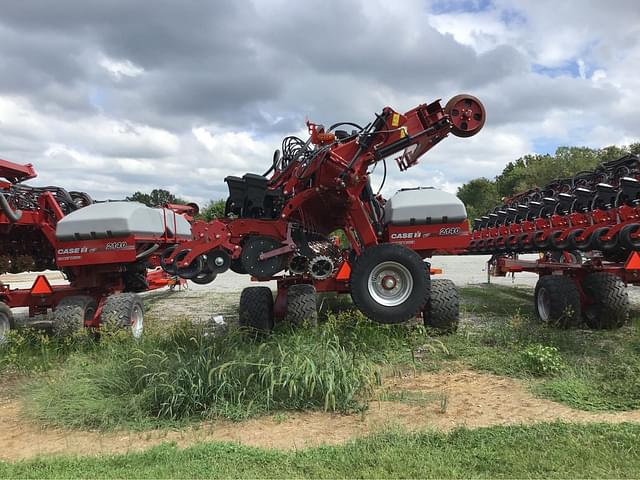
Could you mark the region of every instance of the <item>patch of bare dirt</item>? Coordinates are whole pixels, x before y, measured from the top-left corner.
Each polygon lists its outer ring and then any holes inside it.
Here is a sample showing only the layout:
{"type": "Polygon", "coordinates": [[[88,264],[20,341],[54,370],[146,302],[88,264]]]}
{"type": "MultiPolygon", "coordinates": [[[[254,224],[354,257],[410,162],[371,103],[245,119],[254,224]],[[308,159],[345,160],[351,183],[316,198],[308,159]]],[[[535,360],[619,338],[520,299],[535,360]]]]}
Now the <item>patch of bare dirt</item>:
{"type": "Polygon", "coordinates": [[[182,447],[204,441],[229,441],[254,446],[284,449],[297,449],[324,444],[342,443],[352,438],[369,434],[390,425],[399,425],[411,430],[430,428],[447,431],[461,425],[472,428],[496,425],[523,424],[559,420],[570,422],[640,422],[640,410],[625,412],[599,413],[579,411],[548,400],[534,398],[517,380],[469,371],[388,378],[385,389],[392,393],[409,392],[414,396],[421,393],[426,401],[373,401],[365,414],[343,415],[318,412],[304,412],[254,419],[239,423],[223,421],[205,422],[183,430],[161,430],[145,432],[83,432],[39,427],[20,418],[20,404],[16,399],[4,398],[0,403],[0,459],[13,460],[53,454],[75,454],[80,455],[118,453],[141,450],[169,440],[182,447]]]}

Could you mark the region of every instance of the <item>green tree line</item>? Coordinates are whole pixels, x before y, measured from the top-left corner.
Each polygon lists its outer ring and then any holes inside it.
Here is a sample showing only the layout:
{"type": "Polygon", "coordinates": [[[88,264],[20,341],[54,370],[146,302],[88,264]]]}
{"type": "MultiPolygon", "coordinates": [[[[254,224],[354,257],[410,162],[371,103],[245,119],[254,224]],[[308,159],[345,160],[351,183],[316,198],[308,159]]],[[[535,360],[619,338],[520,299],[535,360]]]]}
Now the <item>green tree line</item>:
{"type": "Polygon", "coordinates": [[[600,163],[616,159],[629,153],[640,154],[640,142],[625,146],[610,146],[599,149],[595,149],[584,147],[559,147],[554,154],[534,154],[526,155],[508,163],[500,174],[492,179],[483,177],[474,179],[464,184],[458,188],[457,195],[465,204],[469,219],[478,218],[502,203],[502,199],[535,187],[543,187],[554,179],[571,177],[581,171],[592,170],[600,163]]]}
{"type": "MultiPolygon", "coordinates": [[[[135,201],[151,207],[158,207],[167,203],[176,204],[188,204],[186,201],[167,190],[161,189],[154,189],[149,193],[137,191],[131,195],[126,197],[126,201],[135,201]]],[[[225,199],[210,200],[195,218],[209,221],[215,218],[221,218],[224,216],[225,204],[225,199]]]]}

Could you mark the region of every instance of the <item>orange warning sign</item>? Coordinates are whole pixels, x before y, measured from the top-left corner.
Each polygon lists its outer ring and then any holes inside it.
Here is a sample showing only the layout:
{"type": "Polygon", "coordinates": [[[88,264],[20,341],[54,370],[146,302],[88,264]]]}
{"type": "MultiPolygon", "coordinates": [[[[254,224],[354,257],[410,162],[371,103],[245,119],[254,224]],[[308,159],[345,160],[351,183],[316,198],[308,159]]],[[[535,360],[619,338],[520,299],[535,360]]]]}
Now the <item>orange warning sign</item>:
{"type": "Polygon", "coordinates": [[[348,280],[350,276],[351,270],[349,263],[345,261],[338,272],[336,276],[336,280],[348,280]]]}
{"type": "Polygon", "coordinates": [[[640,255],[639,253],[634,251],[628,259],[626,263],[625,268],[627,270],[640,270],[640,255]]]}
{"type": "Polygon", "coordinates": [[[48,295],[53,293],[53,290],[45,275],[39,275],[35,280],[31,288],[31,293],[35,295],[48,295]]]}

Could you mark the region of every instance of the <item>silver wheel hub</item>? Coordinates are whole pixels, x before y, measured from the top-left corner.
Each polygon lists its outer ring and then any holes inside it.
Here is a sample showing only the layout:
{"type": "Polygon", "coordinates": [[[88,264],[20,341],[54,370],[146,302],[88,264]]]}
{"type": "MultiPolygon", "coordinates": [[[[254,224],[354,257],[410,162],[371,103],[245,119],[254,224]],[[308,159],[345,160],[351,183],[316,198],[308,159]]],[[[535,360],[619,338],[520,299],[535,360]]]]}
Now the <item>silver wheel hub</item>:
{"type": "Polygon", "coordinates": [[[549,320],[551,308],[551,302],[550,295],[546,288],[541,288],[538,293],[537,302],[538,312],[541,319],[545,322],[549,320]]]}
{"type": "Polygon", "coordinates": [[[143,313],[139,306],[137,304],[133,310],[131,317],[130,326],[133,338],[141,338],[142,336],[144,326],[143,313]]]}
{"type": "Polygon", "coordinates": [[[383,288],[387,290],[391,290],[395,287],[397,283],[396,279],[392,276],[388,275],[383,278],[382,283],[383,288]]]}
{"type": "Polygon", "coordinates": [[[397,262],[392,261],[388,261],[379,264],[372,270],[369,276],[368,287],[368,291],[373,300],[382,306],[391,307],[400,305],[406,301],[411,295],[413,288],[413,278],[409,270],[403,265],[397,262]]]}
{"type": "Polygon", "coordinates": [[[5,315],[0,315],[0,344],[4,343],[6,341],[6,337],[10,329],[10,325],[9,320],[5,315]]]}

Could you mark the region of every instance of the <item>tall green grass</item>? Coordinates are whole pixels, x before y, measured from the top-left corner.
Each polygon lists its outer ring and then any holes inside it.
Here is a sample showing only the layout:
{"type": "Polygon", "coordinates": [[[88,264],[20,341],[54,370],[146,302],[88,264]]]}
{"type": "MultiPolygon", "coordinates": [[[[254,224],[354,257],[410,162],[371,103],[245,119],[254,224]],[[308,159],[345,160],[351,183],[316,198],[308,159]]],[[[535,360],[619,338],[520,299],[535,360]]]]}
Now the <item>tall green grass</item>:
{"type": "Polygon", "coordinates": [[[26,390],[28,411],[42,422],[78,427],[107,428],[125,424],[146,427],[159,421],[178,422],[186,419],[220,417],[236,420],[277,410],[320,409],[345,412],[366,408],[369,395],[381,378],[381,368],[385,365],[408,365],[417,369],[413,352],[427,341],[422,327],[405,325],[381,327],[366,320],[359,314],[345,312],[335,316],[331,315],[319,328],[294,329],[283,327],[268,338],[257,341],[236,328],[210,335],[204,327],[185,323],[163,331],[149,332],[140,343],[121,335],[105,338],[93,348],[70,355],[62,367],[54,370],[47,376],[38,376],[26,390]]]}
{"type": "Polygon", "coordinates": [[[472,368],[526,379],[537,377],[532,383],[533,391],[537,394],[582,410],[626,410],[640,408],[640,312],[632,311],[633,323],[618,330],[559,330],[540,323],[531,310],[532,290],[494,285],[490,287],[467,287],[462,290],[465,300],[464,308],[468,315],[474,315],[474,322],[463,327],[458,335],[447,338],[445,342],[449,356],[472,368]],[[506,305],[510,314],[503,314],[506,305]]]}
{"type": "Polygon", "coordinates": [[[90,352],[98,346],[95,341],[95,336],[90,330],[84,330],[73,336],[62,338],[52,337],[43,331],[31,328],[9,331],[5,342],[0,343],[0,373],[9,372],[20,374],[32,374],[47,371],[65,362],[69,355],[80,352],[90,352]]]}
{"type": "Polygon", "coordinates": [[[213,334],[205,327],[186,323],[170,326],[149,318],[144,338],[138,342],[122,334],[104,335],[99,343],[86,335],[60,342],[33,331],[15,332],[0,348],[0,374],[4,369],[33,375],[33,380],[24,390],[29,412],[44,423],[78,427],[109,428],[121,425],[147,427],[193,419],[217,417],[236,419],[282,410],[314,408],[338,411],[365,409],[372,390],[383,376],[408,371],[466,367],[530,380],[534,392],[577,408],[591,410],[623,410],[640,408],[640,323],[615,331],[557,330],[536,322],[528,311],[531,301],[531,291],[493,286],[492,288],[463,288],[463,325],[456,335],[434,338],[419,324],[387,325],[374,324],[355,311],[329,315],[318,328],[292,329],[283,325],[263,341],[256,341],[234,329],[213,334]],[[510,313],[508,318],[491,309],[502,310],[508,302],[510,313]]]}

